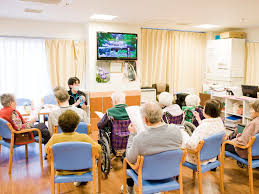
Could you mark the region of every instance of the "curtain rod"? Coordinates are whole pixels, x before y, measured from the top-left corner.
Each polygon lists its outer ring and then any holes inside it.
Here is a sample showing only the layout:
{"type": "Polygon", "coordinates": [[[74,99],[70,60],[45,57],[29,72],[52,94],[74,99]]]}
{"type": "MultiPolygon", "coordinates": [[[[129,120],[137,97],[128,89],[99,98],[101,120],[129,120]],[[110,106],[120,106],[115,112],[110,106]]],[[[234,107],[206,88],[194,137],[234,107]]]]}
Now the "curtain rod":
{"type": "Polygon", "coordinates": [[[255,41],[250,40],[246,40],[247,43],[259,43],[259,40],[255,41]]]}
{"type": "Polygon", "coordinates": [[[53,40],[75,40],[73,41],[86,40],[84,39],[71,39],[59,38],[45,37],[38,37],[24,36],[12,36],[4,35],[0,35],[0,38],[18,38],[33,39],[38,39],[53,40]]]}
{"type": "Polygon", "coordinates": [[[188,32],[201,33],[205,33],[207,32],[197,31],[192,31],[184,30],[170,29],[157,28],[145,27],[141,27],[141,29],[149,29],[160,30],[173,31],[188,32]]]}

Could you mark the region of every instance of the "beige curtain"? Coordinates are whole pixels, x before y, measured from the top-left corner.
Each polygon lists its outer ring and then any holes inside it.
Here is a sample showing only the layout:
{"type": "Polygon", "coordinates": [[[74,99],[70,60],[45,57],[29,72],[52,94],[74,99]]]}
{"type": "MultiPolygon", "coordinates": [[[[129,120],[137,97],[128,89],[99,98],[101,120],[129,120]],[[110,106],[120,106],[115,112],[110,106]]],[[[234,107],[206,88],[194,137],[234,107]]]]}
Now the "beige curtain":
{"type": "Polygon", "coordinates": [[[62,40],[46,40],[46,50],[48,57],[50,74],[52,86],[53,88],[58,86],[67,87],[67,81],[70,77],[75,76],[79,78],[81,81],[83,78],[83,74],[85,69],[86,57],[86,42],[84,41],[62,40]]]}
{"type": "Polygon", "coordinates": [[[206,37],[205,33],[184,32],[176,31],[156,30],[150,29],[141,29],[141,50],[142,62],[141,66],[142,78],[142,86],[150,86],[155,83],[168,83],[170,88],[170,92],[173,93],[189,88],[193,88],[196,93],[202,90],[202,84],[205,61],[206,37]]]}
{"type": "Polygon", "coordinates": [[[258,77],[259,73],[259,43],[247,43],[246,46],[246,55],[245,80],[245,84],[252,85],[259,85],[259,81],[258,77]]]}

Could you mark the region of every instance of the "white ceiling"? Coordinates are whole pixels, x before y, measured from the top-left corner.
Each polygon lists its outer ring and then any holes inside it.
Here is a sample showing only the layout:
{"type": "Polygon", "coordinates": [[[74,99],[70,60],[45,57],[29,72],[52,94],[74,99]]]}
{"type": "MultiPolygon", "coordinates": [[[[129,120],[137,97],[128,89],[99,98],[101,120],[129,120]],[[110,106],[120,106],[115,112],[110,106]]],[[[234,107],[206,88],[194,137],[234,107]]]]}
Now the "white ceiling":
{"type": "Polygon", "coordinates": [[[259,0],[184,0],[91,0],[72,0],[72,5],[68,6],[65,5],[66,0],[61,0],[60,4],[45,4],[41,3],[16,0],[0,0],[0,17],[9,18],[51,21],[65,22],[86,23],[89,21],[89,17],[93,14],[106,14],[118,16],[114,21],[120,23],[138,24],[145,27],[171,28],[195,30],[201,30],[192,27],[192,26],[202,24],[212,24],[219,25],[223,28],[244,28],[255,27],[259,25],[259,0]],[[33,13],[25,13],[23,10],[27,8],[34,9],[40,9],[43,11],[39,14],[33,13]],[[243,23],[239,20],[243,18],[243,23]],[[181,24],[189,24],[187,25],[178,25],[181,24]]]}

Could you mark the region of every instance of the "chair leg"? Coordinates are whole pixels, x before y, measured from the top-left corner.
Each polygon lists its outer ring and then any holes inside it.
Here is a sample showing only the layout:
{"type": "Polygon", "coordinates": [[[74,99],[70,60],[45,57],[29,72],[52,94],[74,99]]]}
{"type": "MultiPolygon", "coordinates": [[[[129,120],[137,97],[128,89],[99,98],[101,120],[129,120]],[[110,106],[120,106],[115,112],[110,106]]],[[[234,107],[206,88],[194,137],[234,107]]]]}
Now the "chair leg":
{"type": "Polygon", "coordinates": [[[253,181],[253,177],[252,164],[248,163],[248,168],[249,176],[249,180],[250,194],[254,194],[253,181]]]}
{"type": "Polygon", "coordinates": [[[57,194],[60,194],[60,183],[57,183],[57,194]]]}
{"type": "Polygon", "coordinates": [[[101,193],[101,157],[99,157],[97,165],[98,169],[97,171],[98,173],[98,193],[101,193]]]}
{"type": "Polygon", "coordinates": [[[29,145],[25,144],[25,150],[26,156],[26,160],[28,160],[28,146],[29,145]]]}
{"type": "Polygon", "coordinates": [[[51,194],[55,194],[55,185],[54,180],[52,181],[51,179],[51,194]]]}
{"type": "Polygon", "coordinates": [[[42,151],[42,144],[40,139],[39,143],[40,157],[40,163],[42,170],[43,168],[43,164],[42,151]]]}
{"type": "Polygon", "coordinates": [[[196,174],[196,173],[193,169],[193,179],[195,182],[196,174]]]}
{"type": "Polygon", "coordinates": [[[220,189],[221,193],[224,193],[224,157],[222,153],[219,155],[220,159],[219,157],[220,163],[220,189]]]}
{"type": "Polygon", "coordinates": [[[198,182],[199,190],[199,194],[202,194],[202,177],[200,164],[197,164],[197,168],[198,182]]]}
{"type": "Polygon", "coordinates": [[[126,189],[127,185],[126,187],[126,180],[127,179],[126,175],[127,177],[126,172],[126,164],[127,166],[125,159],[123,162],[123,194],[126,194],[126,189]]]}
{"type": "Polygon", "coordinates": [[[13,145],[14,147],[13,143],[11,143],[10,148],[9,161],[9,166],[8,173],[11,174],[12,166],[13,152],[13,145]]]}

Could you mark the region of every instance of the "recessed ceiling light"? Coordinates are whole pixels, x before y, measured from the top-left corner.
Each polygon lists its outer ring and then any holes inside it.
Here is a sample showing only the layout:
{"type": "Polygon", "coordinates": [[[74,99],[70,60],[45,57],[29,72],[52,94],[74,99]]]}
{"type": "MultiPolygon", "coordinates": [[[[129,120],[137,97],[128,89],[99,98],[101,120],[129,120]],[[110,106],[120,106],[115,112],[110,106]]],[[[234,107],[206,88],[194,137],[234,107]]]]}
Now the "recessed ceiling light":
{"type": "Polygon", "coordinates": [[[112,20],[118,16],[107,15],[101,14],[93,14],[90,18],[90,19],[103,20],[112,20]]]}
{"type": "Polygon", "coordinates": [[[208,24],[204,24],[196,26],[193,27],[202,28],[208,29],[211,28],[215,28],[220,27],[218,25],[208,24]]]}
{"type": "Polygon", "coordinates": [[[47,4],[57,4],[61,2],[63,0],[21,0],[19,1],[30,2],[35,2],[47,4]]]}
{"type": "Polygon", "coordinates": [[[241,18],[240,21],[241,23],[245,23],[248,22],[248,19],[244,18],[241,18]]]}
{"type": "Polygon", "coordinates": [[[37,13],[38,14],[42,12],[42,10],[34,9],[27,8],[23,10],[25,11],[23,12],[30,13],[37,13]]]}

